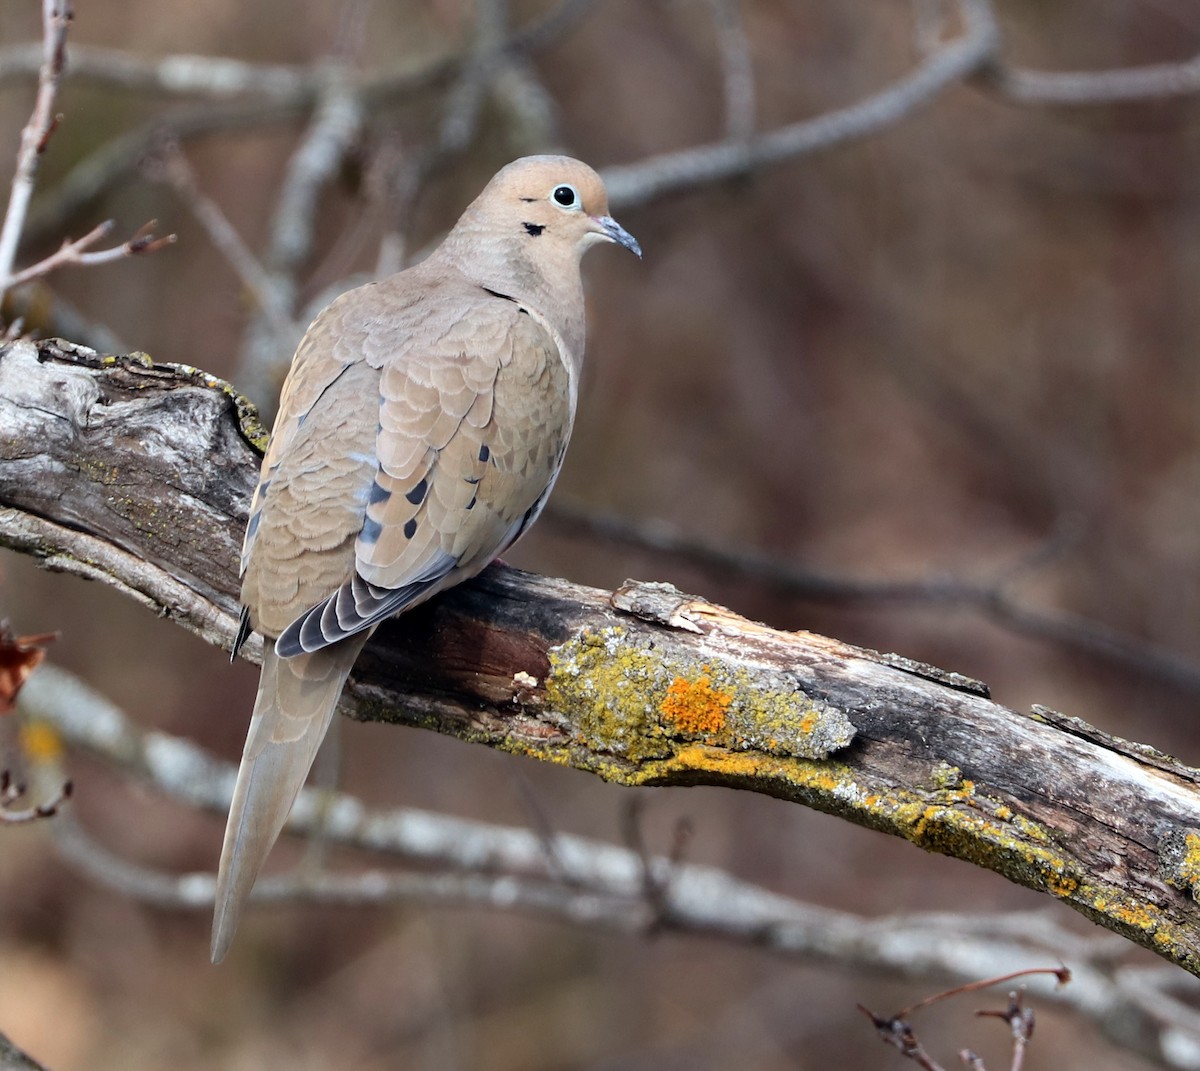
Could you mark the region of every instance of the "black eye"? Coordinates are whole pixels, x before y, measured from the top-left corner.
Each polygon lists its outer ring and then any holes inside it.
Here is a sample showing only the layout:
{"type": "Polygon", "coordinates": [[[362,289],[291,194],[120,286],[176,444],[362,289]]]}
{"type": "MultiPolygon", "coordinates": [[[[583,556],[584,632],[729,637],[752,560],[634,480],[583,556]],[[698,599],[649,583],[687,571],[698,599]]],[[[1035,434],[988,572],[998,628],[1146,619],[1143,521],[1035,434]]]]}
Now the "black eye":
{"type": "Polygon", "coordinates": [[[552,196],[556,203],[563,207],[572,207],[576,205],[578,200],[578,195],[576,191],[572,186],[563,184],[556,187],[553,191],[552,196]]]}

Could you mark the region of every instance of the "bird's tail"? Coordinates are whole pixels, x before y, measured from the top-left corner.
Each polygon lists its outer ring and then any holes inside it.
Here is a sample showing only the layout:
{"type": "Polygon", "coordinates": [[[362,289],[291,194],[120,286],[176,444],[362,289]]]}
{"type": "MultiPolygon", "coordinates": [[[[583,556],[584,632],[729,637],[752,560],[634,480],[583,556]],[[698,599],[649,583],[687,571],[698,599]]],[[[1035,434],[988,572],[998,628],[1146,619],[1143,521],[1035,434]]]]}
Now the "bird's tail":
{"type": "Polygon", "coordinates": [[[269,639],[265,646],[260,685],[237,778],[219,865],[212,936],[212,961],[218,964],[225,956],[237,927],[241,910],[309,772],[328,727],[344,683],[370,632],[366,632],[309,654],[280,659],[269,639]]]}

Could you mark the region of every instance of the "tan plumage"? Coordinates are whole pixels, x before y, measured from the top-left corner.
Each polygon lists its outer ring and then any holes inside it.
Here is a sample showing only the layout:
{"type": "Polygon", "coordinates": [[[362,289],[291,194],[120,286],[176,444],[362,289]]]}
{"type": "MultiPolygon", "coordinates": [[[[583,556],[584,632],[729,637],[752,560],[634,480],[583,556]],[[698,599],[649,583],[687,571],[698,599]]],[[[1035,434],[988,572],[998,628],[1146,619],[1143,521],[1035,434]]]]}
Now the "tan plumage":
{"type": "Polygon", "coordinates": [[[297,348],[253,502],[242,555],[243,636],[250,627],[267,637],[262,677],[231,808],[218,875],[212,954],[218,963],[229,947],[243,905],[307,775],[357,653],[380,621],[476,574],[516,539],[537,516],[557,476],[573,422],[584,340],[584,311],[579,259],[596,241],[616,241],[640,255],[636,241],[609,217],[603,183],[587,165],[561,156],[520,159],[497,174],[427,261],[394,276],[341,295],[318,316],[297,348]]]}

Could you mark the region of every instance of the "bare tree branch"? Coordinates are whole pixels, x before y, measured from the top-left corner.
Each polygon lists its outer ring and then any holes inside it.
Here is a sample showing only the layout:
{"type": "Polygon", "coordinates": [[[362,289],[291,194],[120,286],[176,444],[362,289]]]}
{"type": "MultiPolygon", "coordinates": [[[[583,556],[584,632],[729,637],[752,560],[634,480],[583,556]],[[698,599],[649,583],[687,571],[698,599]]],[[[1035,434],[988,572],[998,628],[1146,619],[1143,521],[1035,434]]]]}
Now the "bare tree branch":
{"type": "Polygon", "coordinates": [[[65,66],[67,33],[73,14],[69,0],[43,0],[43,52],[34,109],[22,135],[9,203],[0,232],[0,303],[8,290],[66,266],[94,266],[142,253],[153,252],[174,241],[176,236],[154,237],[154,223],[147,224],[121,245],[104,250],[92,250],[93,246],[109,234],[114,224],[110,221],[101,224],[79,239],[65,240],[57,251],[24,270],[14,271],[14,265],[35,183],[40,158],[61,117],[54,114],[54,105],[65,66]]]}
{"type": "MultiPolygon", "coordinates": [[[[26,232],[32,241],[61,233],[74,213],[124,180],[164,136],[184,142],[207,133],[293,121],[313,111],[326,92],[328,80],[341,81],[344,90],[359,98],[366,113],[371,115],[421,92],[451,85],[471,59],[470,54],[405,59],[386,69],[350,75],[325,65],[297,67],[255,64],[215,57],[186,55],[147,59],[116,50],[83,46],[73,49],[69,76],[104,81],[161,97],[210,98],[207,103],[185,107],[154,118],[101,147],[75,167],[31,212],[26,232]]],[[[500,47],[509,60],[516,61],[553,46],[576,27],[593,0],[563,0],[544,15],[514,31],[500,47]]],[[[0,83],[27,78],[38,69],[36,45],[0,49],[0,83]]]]}
{"type": "Polygon", "coordinates": [[[277,292],[274,280],[240,236],[220,207],[200,189],[195,175],[175,139],[164,139],[157,152],[145,161],[143,167],[149,177],[165,181],[200,224],[212,243],[233,269],[248,293],[281,336],[294,328],[284,296],[277,292]]]}
{"type": "MultiPolygon", "coordinates": [[[[1095,921],[1193,972],[1200,972],[1200,931],[1193,900],[1200,887],[1200,774],[1145,746],[1115,739],[1080,721],[1040,708],[1029,718],[990,702],[980,683],[894,655],[881,655],[811,634],[778,633],[663,585],[633,585],[608,593],[494,568],[380,630],[359,661],[344,701],[355,717],[417,724],[512,752],[566,764],[626,785],[712,784],[760,791],[809,805],[980,865],[1063,901],[1095,921]]],[[[262,434],[235,420],[236,398],[225,385],[190,369],[98,357],[54,343],[15,342],[0,351],[0,419],[11,431],[0,443],[0,541],[63,569],[111,582],[212,640],[228,645],[234,633],[237,548],[259,459],[246,443],[262,434]]]]}
{"type": "MultiPolygon", "coordinates": [[[[311,107],[319,96],[325,72],[310,65],[263,64],[210,55],[176,54],[154,58],[135,55],[119,49],[82,45],[73,48],[69,77],[161,97],[204,98],[216,103],[249,96],[278,105],[311,107]]],[[[400,59],[390,68],[365,74],[359,81],[365,96],[375,104],[394,101],[415,92],[450,81],[461,62],[461,57],[450,55],[431,58],[424,56],[400,59]]],[[[530,54],[552,46],[575,28],[593,0],[561,0],[556,6],[516,31],[504,47],[512,54],[530,54]]],[[[39,73],[45,53],[40,45],[24,44],[0,48],[0,86],[25,81],[39,73]]]]}
{"type": "Polygon", "coordinates": [[[1192,95],[1200,91],[1200,55],[1183,62],[1158,64],[1133,68],[1095,71],[1059,72],[1035,71],[995,64],[985,67],[981,73],[981,82],[1013,102],[1021,105],[1088,106],[1156,101],[1192,95]]]}
{"type": "Polygon", "coordinates": [[[931,52],[913,72],[860,103],[770,131],[744,141],[725,141],[653,157],[634,164],[609,168],[603,173],[612,206],[620,209],[640,206],[667,194],[744,175],[757,168],[872,134],[894,123],[934,99],[939,92],[979,70],[995,56],[998,45],[998,33],[990,3],[985,0],[958,0],[965,33],[931,52]]]}
{"type": "MultiPolygon", "coordinates": [[[[224,57],[181,54],[152,58],[135,55],[124,50],[87,45],[72,48],[70,77],[155,96],[204,97],[216,102],[246,96],[275,101],[291,101],[314,93],[314,74],[309,66],[258,64],[224,57]]],[[[0,85],[22,81],[37,72],[42,61],[41,50],[35,45],[16,45],[0,48],[0,85]]]]}
{"type": "Polygon", "coordinates": [[[749,38],[743,21],[739,0],[707,0],[712,13],[721,65],[724,106],[724,134],[731,141],[744,141],[752,135],[755,125],[756,103],[756,89],[749,38]]]}
{"type": "Polygon", "coordinates": [[[35,183],[40,157],[57,123],[54,107],[65,62],[66,37],[72,15],[69,0],[43,0],[43,44],[38,76],[38,89],[32,114],[22,133],[8,206],[0,233],[0,301],[11,282],[18,246],[35,183]]]}
{"type": "Polygon", "coordinates": [[[262,313],[252,321],[246,334],[238,378],[249,395],[264,408],[276,395],[302,326],[293,323],[299,290],[298,273],[312,250],[321,193],[337,173],[361,134],[365,115],[362,97],[351,89],[348,74],[339,59],[325,62],[330,72],[319,97],[309,128],[289,163],[270,228],[270,236],[264,267],[275,308],[260,307],[262,313]]]}

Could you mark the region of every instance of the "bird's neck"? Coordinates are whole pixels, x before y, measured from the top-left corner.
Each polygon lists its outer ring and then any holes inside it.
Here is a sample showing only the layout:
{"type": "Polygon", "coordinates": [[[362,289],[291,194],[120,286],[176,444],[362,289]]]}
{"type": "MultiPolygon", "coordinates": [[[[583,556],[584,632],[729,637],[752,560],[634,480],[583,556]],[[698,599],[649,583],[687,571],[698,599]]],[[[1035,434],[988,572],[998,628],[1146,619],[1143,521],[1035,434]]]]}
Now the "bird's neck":
{"type": "Polygon", "coordinates": [[[536,264],[524,244],[476,232],[466,233],[461,222],[437,251],[461,274],[478,285],[510,298],[534,311],[552,326],[567,348],[567,358],[578,368],[584,352],[586,325],[579,253],[575,250],[552,247],[539,249],[536,264]]]}

